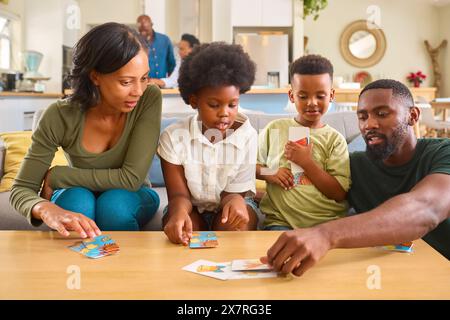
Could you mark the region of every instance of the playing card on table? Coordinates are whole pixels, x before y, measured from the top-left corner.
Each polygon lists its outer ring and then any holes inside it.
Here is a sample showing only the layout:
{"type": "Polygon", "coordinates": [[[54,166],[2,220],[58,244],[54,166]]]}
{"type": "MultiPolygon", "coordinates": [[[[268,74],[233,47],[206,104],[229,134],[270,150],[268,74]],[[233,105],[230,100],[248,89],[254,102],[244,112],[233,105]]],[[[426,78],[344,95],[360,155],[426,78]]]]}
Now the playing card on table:
{"type": "Polygon", "coordinates": [[[222,280],[254,279],[257,278],[268,278],[277,277],[278,274],[269,270],[249,271],[232,271],[231,262],[222,262],[218,263],[210,261],[204,260],[199,260],[191,264],[182,268],[183,270],[206,276],[222,280]]]}
{"type": "Polygon", "coordinates": [[[198,260],[193,263],[182,268],[183,270],[210,277],[215,278],[221,280],[227,280],[228,276],[225,272],[226,264],[215,263],[215,262],[204,260],[198,260]]]}
{"type": "Polygon", "coordinates": [[[83,242],[81,241],[80,241],[76,243],[75,244],[68,247],[69,248],[74,251],[76,252],[80,252],[84,249],[86,248],[83,242]]]}
{"type": "Polygon", "coordinates": [[[217,247],[218,245],[217,237],[215,232],[209,231],[201,231],[199,232],[195,232],[192,234],[192,238],[190,240],[189,247],[192,248],[210,248],[217,247]]]}
{"type": "Polygon", "coordinates": [[[404,243],[396,245],[389,245],[381,246],[380,248],[384,250],[391,251],[408,253],[412,253],[413,251],[413,242],[407,242],[409,243],[404,243]]]}
{"type": "Polygon", "coordinates": [[[268,265],[263,263],[258,259],[239,259],[237,260],[233,260],[232,263],[232,271],[265,271],[272,270],[268,265]]]}
{"type": "Polygon", "coordinates": [[[118,245],[110,236],[106,235],[101,235],[91,239],[80,242],[77,242],[75,245],[69,246],[70,249],[88,257],[94,259],[102,257],[116,253],[120,250],[118,245]]]}

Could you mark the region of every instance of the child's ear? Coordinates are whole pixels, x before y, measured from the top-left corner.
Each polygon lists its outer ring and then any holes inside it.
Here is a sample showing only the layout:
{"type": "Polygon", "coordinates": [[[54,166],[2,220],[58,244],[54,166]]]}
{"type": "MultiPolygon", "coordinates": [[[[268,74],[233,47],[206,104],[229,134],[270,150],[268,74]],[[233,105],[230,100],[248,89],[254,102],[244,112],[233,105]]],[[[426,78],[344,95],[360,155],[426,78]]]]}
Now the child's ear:
{"type": "Polygon", "coordinates": [[[289,100],[293,103],[295,103],[294,99],[294,95],[291,87],[288,92],[289,100]]]}
{"type": "Polygon", "coordinates": [[[189,103],[193,109],[197,109],[198,103],[198,99],[195,95],[191,95],[189,98],[189,103]]]}
{"type": "Polygon", "coordinates": [[[333,88],[331,88],[330,95],[330,102],[334,101],[335,95],[335,89],[333,88]]]}

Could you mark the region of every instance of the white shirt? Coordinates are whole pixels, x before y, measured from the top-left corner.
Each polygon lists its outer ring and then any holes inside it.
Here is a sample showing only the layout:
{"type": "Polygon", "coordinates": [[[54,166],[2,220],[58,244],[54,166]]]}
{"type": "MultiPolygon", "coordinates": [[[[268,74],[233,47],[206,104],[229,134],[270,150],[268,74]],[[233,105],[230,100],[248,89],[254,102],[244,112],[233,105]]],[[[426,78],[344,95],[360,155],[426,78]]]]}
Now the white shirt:
{"type": "Polygon", "coordinates": [[[174,88],[178,87],[178,79],[180,66],[182,62],[182,60],[181,59],[177,59],[175,67],[169,77],[159,79],[161,80],[165,83],[164,88],[174,88]]]}
{"type": "Polygon", "coordinates": [[[208,130],[203,134],[201,130],[201,124],[198,120],[198,115],[194,115],[169,126],[162,133],[159,140],[158,153],[160,157],[173,164],[183,166],[188,188],[191,194],[192,205],[197,207],[199,213],[218,210],[220,203],[220,196],[222,192],[237,193],[249,192],[255,195],[255,178],[257,147],[257,132],[251,125],[248,119],[244,114],[238,113],[235,121],[244,123],[238,129],[224,139],[216,143],[212,143],[205,135],[215,135],[219,141],[222,137],[218,130],[208,130]]]}

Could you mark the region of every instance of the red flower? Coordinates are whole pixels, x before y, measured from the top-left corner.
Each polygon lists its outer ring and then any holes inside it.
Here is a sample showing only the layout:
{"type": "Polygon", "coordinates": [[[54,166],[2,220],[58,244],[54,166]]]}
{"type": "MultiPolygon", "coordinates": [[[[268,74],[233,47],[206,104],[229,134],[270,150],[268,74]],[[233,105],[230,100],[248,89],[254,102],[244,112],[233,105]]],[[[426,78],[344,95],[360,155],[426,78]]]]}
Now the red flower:
{"type": "Polygon", "coordinates": [[[420,71],[419,71],[415,73],[411,72],[409,74],[407,77],[407,80],[412,83],[416,84],[418,83],[422,83],[424,79],[426,79],[427,76],[420,71]]]}

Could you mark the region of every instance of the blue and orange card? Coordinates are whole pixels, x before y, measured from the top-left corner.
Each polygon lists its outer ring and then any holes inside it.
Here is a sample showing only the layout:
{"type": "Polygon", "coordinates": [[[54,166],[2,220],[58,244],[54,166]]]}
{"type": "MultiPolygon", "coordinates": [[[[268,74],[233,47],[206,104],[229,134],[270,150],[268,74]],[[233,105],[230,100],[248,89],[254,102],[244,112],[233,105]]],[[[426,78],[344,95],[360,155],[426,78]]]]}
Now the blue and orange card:
{"type": "Polygon", "coordinates": [[[189,247],[194,249],[205,248],[213,248],[218,246],[218,242],[216,233],[211,231],[201,231],[197,232],[193,232],[192,237],[190,240],[189,247]]]}
{"type": "Polygon", "coordinates": [[[90,258],[95,259],[114,254],[120,251],[120,249],[118,245],[110,236],[106,235],[101,235],[89,240],[79,242],[69,247],[72,250],[78,252],[83,255],[90,258]]]}

